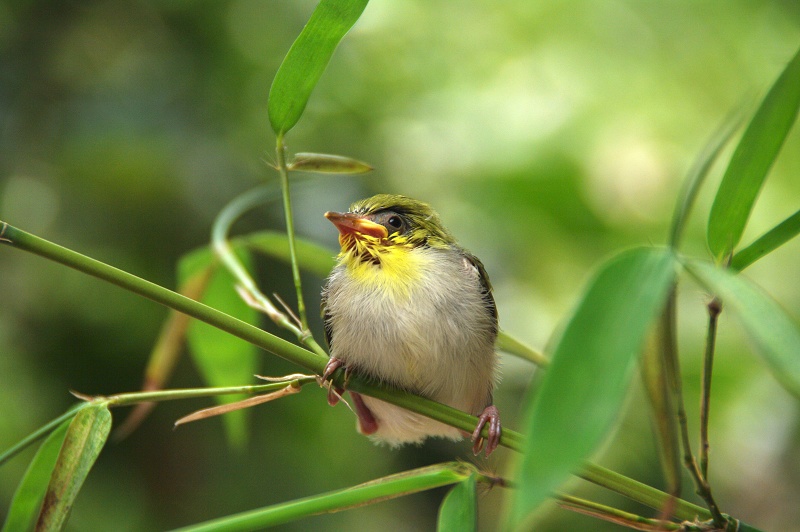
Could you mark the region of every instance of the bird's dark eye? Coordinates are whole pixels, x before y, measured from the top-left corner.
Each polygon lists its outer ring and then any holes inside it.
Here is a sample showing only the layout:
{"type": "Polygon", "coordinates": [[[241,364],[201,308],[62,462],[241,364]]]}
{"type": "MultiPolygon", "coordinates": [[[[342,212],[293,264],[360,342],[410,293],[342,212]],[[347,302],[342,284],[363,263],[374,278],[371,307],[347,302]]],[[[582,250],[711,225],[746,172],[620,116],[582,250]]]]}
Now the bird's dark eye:
{"type": "Polygon", "coordinates": [[[396,229],[400,229],[402,226],[402,221],[400,217],[395,215],[392,216],[387,219],[387,224],[396,229]]]}

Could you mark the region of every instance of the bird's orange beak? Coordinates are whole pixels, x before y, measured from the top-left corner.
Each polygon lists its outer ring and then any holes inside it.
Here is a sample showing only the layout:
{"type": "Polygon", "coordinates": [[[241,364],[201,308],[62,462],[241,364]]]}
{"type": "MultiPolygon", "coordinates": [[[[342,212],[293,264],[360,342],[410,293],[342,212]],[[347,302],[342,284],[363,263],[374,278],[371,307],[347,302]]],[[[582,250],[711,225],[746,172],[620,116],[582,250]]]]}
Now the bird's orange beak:
{"type": "Polygon", "coordinates": [[[340,237],[350,234],[357,235],[364,235],[382,239],[388,237],[388,232],[385,227],[372,221],[353,213],[348,213],[326,212],[324,216],[334,224],[340,233],[340,237]]]}

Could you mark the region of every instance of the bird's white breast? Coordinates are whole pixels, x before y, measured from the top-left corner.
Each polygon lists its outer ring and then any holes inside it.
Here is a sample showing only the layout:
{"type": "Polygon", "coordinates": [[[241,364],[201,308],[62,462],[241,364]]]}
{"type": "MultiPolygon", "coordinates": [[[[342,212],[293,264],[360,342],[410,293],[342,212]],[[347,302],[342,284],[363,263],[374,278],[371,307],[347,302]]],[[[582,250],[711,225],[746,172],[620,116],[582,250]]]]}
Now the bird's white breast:
{"type": "Polygon", "coordinates": [[[411,254],[402,261],[406,269],[401,275],[390,269],[399,265],[360,264],[356,266],[341,264],[331,273],[326,290],[328,319],[331,332],[331,354],[356,371],[470,412],[478,413],[490,402],[496,362],[493,346],[495,323],[483,300],[479,272],[462,254],[449,249],[417,248],[402,252],[411,254]]]}

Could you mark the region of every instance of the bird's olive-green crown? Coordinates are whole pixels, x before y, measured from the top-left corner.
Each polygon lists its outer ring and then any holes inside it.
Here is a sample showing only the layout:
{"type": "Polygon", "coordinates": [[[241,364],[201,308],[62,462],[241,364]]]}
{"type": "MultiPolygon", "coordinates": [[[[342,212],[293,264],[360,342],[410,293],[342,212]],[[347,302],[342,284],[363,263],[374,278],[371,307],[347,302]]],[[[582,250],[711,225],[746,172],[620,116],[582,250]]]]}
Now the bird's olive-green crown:
{"type": "Polygon", "coordinates": [[[397,238],[412,246],[418,246],[443,247],[455,244],[455,239],[442,224],[438,215],[428,204],[402,195],[384,194],[380,194],[358,201],[351,205],[350,212],[366,217],[386,227],[391,238],[397,238]]]}

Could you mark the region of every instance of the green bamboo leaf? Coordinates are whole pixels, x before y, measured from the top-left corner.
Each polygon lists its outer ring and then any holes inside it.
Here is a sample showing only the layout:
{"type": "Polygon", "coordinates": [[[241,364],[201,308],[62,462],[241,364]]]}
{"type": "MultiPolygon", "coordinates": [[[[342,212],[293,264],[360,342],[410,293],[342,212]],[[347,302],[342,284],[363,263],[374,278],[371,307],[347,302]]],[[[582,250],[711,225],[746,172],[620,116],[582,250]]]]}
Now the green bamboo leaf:
{"type": "Polygon", "coordinates": [[[352,158],[336,155],[313,153],[296,153],[292,161],[287,164],[287,171],[304,172],[309,172],[325,174],[345,174],[347,175],[367,173],[373,170],[373,167],[366,163],[352,158]]]}
{"type": "Polygon", "coordinates": [[[268,108],[270,123],[276,135],[282,135],[290,130],[301,117],[311,93],[329,62],[338,44],[358,19],[367,5],[367,0],[321,0],[308,22],[288,52],[277,72],[269,93],[268,108]]]}
{"type": "Polygon", "coordinates": [[[674,249],[678,249],[689,216],[700,191],[714,164],[718,159],[722,149],[726,146],[743,122],[744,115],[741,108],[735,113],[729,117],[715,130],[707,141],[703,149],[693,163],[679,193],[678,198],[672,218],[669,236],[669,246],[674,249]]]}
{"type": "Polygon", "coordinates": [[[798,211],[753,242],[752,244],[736,253],[731,262],[731,268],[737,271],[741,271],[756,261],[770,253],[796,236],[800,231],[800,211],[798,211]]]}
{"type": "Polygon", "coordinates": [[[3,527],[2,532],[24,531],[33,530],[43,500],[68,428],[72,420],[63,421],[58,428],[51,432],[47,439],[43,442],[27,469],[14,495],[3,527]]]}
{"type": "MultiPolygon", "coordinates": [[[[227,386],[250,382],[257,371],[258,357],[257,349],[251,344],[204,323],[194,320],[188,325],[187,338],[190,352],[202,375],[207,384],[214,387],[227,386]]],[[[185,256],[179,263],[179,284],[183,286],[207,268],[213,268],[201,302],[251,324],[257,323],[259,313],[247,305],[235,291],[236,282],[227,269],[218,266],[210,251],[204,248],[185,256]]],[[[222,417],[229,441],[235,448],[240,448],[247,442],[246,411],[239,410],[222,417]]],[[[241,400],[244,396],[220,396],[215,399],[220,404],[241,400]]],[[[239,256],[246,268],[249,263],[249,257],[240,251],[239,256]]]]}
{"type": "Polygon", "coordinates": [[[665,309],[652,333],[648,336],[640,365],[643,383],[650,402],[654,431],[657,438],[660,460],[668,493],[680,494],[682,465],[680,452],[678,420],[674,410],[673,385],[666,358],[677,358],[676,348],[672,341],[675,328],[675,296],[674,291],[668,298],[665,309]]]}
{"type": "MultiPolygon", "coordinates": [[[[284,232],[265,231],[234,238],[230,244],[236,249],[243,245],[250,249],[287,262],[290,261],[288,238],[284,232]]],[[[328,276],[335,265],[335,258],[336,252],[313,242],[300,238],[296,238],[296,249],[298,262],[301,268],[323,278],[328,276]]]]}
{"type": "Polygon", "coordinates": [[[455,485],[447,495],[440,508],[437,528],[438,532],[468,532],[477,530],[477,485],[476,476],[473,474],[463,481],[455,485]]]}
{"type": "Polygon", "coordinates": [[[237,514],[178,529],[182,532],[229,532],[259,530],[314,515],[350,509],[460,482],[476,473],[475,467],[462,463],[452,462],[429,466],[389,476],[351,487],[237,514]]]}
{"type": "MultiPolygon", "coordinates": [[[[151,391],[160,390],[172,375],[185,343],[188,326],[191,321],[189,316],[172,309],[163,325],[149,357],[142,386],[142,391],[151,391]]],[[[134,406],[125,419],[115,430],[114,438],[118,440],[124,439],[137,429],[155,407],[155,402],[143,402],[134,406]]],[[[179,286],[178,293],[195,300],[201,299],[212,272],[212,268],[208,267],[200,270],[184,284],[179,286]]]]}
{"type": "Polygon", "coordinates": [[[589,286],[557,345],[534,401],[528,401],[525,416],[528,442],[517,475],[519,487],[515,495],[511,513],[512,522],[516,527],[528,521],[532,513],[595,450],[616,419],[626,393],[632,372],[649,327],[663,306],[670,288],[674,282],[676,266],[673,255],[666,249],[638,248],[621,253],[603,265],[589,286]]]}
{"type": "Polygon", "coordinates": [[[796,118],[800,104],[800,52],[799,50],[769,91],[744,133],[733,155],[716,195],[709,218],[707,236],[709,248],[719,262],[731,253],[740,240],[750,213],[768,172],[777,156],[796,118]]]}
{"type": "Polygon", "coordinates": [[[37,530],[59,530],[63,528],[76,497],[91,468],[94,464],[107,439],[111,426],[111,414],[106,405],[99,404],[80,410],[70,423],[50,480],[36,525],[37,530]]]}
{"type": "Polygon", "coordinates": [[[759,287],[742,276],[701,261],[690,261],[685,264],[687,270],[706,288],[721,300],[725,308],[730,309],[738,318],[777,380],[790,392],[800,398],[800,329],[795,321],[767,294],[759,287]]]}

